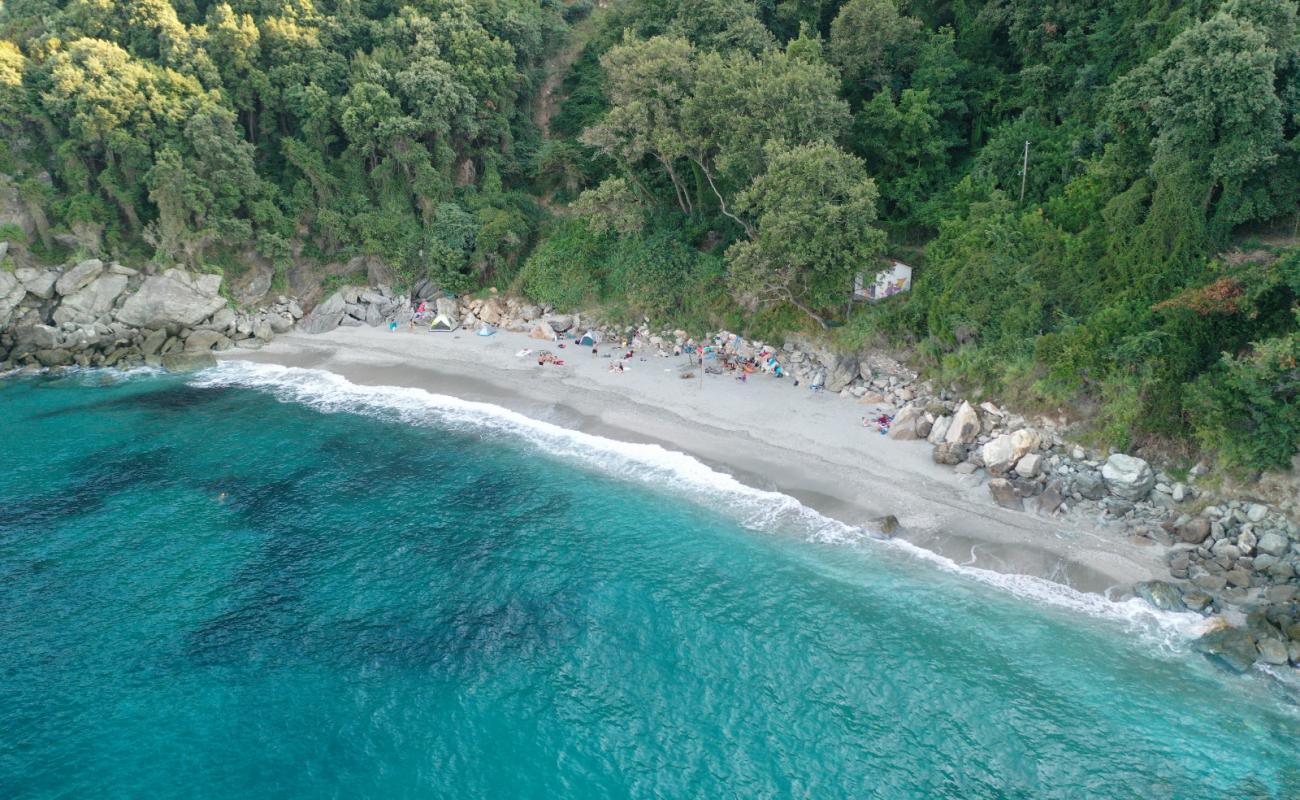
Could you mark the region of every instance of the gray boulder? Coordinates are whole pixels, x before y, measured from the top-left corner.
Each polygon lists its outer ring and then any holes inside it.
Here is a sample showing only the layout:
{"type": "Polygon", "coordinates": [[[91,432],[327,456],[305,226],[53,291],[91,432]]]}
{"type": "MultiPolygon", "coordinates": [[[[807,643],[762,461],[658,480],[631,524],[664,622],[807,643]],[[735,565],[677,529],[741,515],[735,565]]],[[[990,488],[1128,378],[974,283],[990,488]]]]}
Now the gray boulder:
{"type": "Polygon", "coordinates": [[[270,314],[266,321],[273,333],[278,334],[286,333],[293,329],[294,321],[290,316],[280,314],[270,314]]]}
{"type": "Polygon", "coordinates": [[[1257,552],[1277,558],[1282,557],[1287,552],[1289,545],[1287,540],[1276,532],[1271,531],[1266,533],[1258,539],[1255,548],[1257,552]]]}
{"type": "Polygon", "coordinates": [[[1202,517],[1197,517],[1179,526],[1176,531],[1179,540],[1191,544],[1201,544],[1209,537],[1211,530],[1211,525],[1209,520],[1202,517]]]}
{"type": "Polygon", "coordinates": [[[944,442],[934,446],[932,457],[934,463],[944,465],[956,465],[961,463],[965,460],[968,450],[967,444],[944,442]]]}
{"type": "Polygon", "coordinates": [[[1077,473],[1074,477],[1072,483],[1072,488],[1084,498],[1096,501],[1106,496],[1106,487],[1101,475],[1094,470],[1085,470],[1077,473]]]}
{"type": "Polygon", "coordinates": [[[1257,657],[1256,643],[1253,635],[1248,630],[1232,627],[1223,627],[1207,633],[1194,642],[1195,649],[1204,654],[1213,661],[1236,673],[1242,673],[1251,668],[1257,657]]]}
{"type": "Polygon", "coordinates": [[[1269,638],[1257,641],[1257,648],[1259,655],[1259,660],[1271,665],[1285,665],[1288,661],[1288,650],[1285,643],[1277,639],[1269,638]]]}
{"type": "Polygon", "coordinates": [[[185,341],[185,347],[186,351],[222,350],[230,349],[234,344],[223,334],[217,331],[200,329],[193,332],[185,341]]]}
{"type": "Polygon", "coordinates": [[[1015,486],[1011,481],[1001,478],[996,478],[988,482],[988,489],[995,502],[1001,507],[1014,510],[1023,510],[1023,499],[1017,491],[1015,486]]]}
{"type": "Polygon", "coordinates": [[[55,348],[51,349],[43,349],[35,351],[32,355],[43,367],[51,367],[65,365],[70,363],[72,359],[72,355],[68,350],[60,348],[55,348]]]}
{"type": "Polygon", "coordinates": [[[148,334],[140,346],[141,353],[146,356],[151,356],[157,354],[161,349],[167,340],[168,336],[166,329],[159,329],[153,331],[148,334]]]}
{"type": "Polygon", "coordinates": [[[1041,472],[1042,456],[1037,453],[1028,453],[1019,460],[1015,466],[1015,471],[1021,476],[1025,478],[1034,478],[1041,472]]]}
{"type": "Polygon", "coordinates": [[[78,291],[97,278],[104,271],[104,263],[98,259],[88,259],[79,263],[62,274],[55,283],[55,289],[59,295],[64,296],[70,295],[78,291]]]}
{"type": "Polygon", "coordinates": [[[13,274],[0,270],[0,329],[7,327],[14,316],[14,312],[25,297],[27,291],[13,274]]]}
{"type": "Polygon", "coordinates": [[[183,327],[194,327],[210,317],[227,304],[220,295],[221,275],[194,275],[179,269],[169,269],[161,274],[148,277],[136,292],[128,298],[116,314],[119,321],[135,327],[154,329],[170,326],[183,327]]]}
{"type": "Polygon", "coordinates": [[[338,328],[346,312],[347,304],[341,290],[336,292],[315,307],[306,318],[304,325],[306,332],[313,334],[323,333],[338,328]]]}
{"type": "Polygon", "coordinates": [[[1145,460],[1123,454],[1112,454],[1102,467],[1102,476],[1107,488],[1112,494],[1129,500],[1136,501],[1145,498],[1155,484],[1155,476],[1150,466],[1145,460]]]}
{"type": "Polygon", "coordinates": [[[26,268],[15,270],[15,276],[24,287],[28,293],[42,300],[51,299],[54,295],[56,282],[59,277],[57,273],[51,270],[42,270],[26,268]]]}
{"type": "Polygon", "coordinates": [[[187,372],[216,366],[216,361],[211,351],[184,351],[167,353],[161,357],[161,364],[164,369],[173,372],[187,372]]]}
{"type": "Polygon", "coordinates": [[[945,434],[944,441],[950,443],[958,443],[968,445],[974,443],[981,433],[981,421],[977,411],[967,402],[963,401],[954,414],[951,422],[945,434]]]}
{"type": "Polygon", "coordinates": [[[459,324],[460,319],[458,303],[454,299],[442,297],[435,300],[435,307],[437,314],[444,315],[451,321],[453,325],[459,324]]]}
{"type": "Polygon", "coordinates": [[[1036,449],[1040,440],[1036,433],[1027,429],[1022,429],[1010,434],[1004,434],[986,443],[980,452],[986,467],[992,474],[1003,475],[1010,471],[1018,461],[1030,452],[1036,449]]]}
{"type": "Polygon", "coordinates": [[[952,417],[944,415],[934,420],[930,432],[927,437],[928,442],[938,445],[945,441],[947,432],[952,422],[952,417]]]}
{"type": "Polygon", "coordinates": [[[52,315],[54,322],[61,325],[67,323],[90,324],[111,312],[117,299],[127,287],[128,277],[112,274],[104,274],[88,283],[73,293],[65,296],[52,315]]]}
{"type": "Polygon", "coordinates": [[[1046,515],[1052,515],[1060,508],[1064,501],[1064,498],[1059,484],[1053,483],[1049,484],[1037,500],[1039,513],[1046,515]]]}
{"type": "Polygon", "coordinates": [[[1152,580],[1138,583],[1134,587],[1135,592],[1153,606],[1163,611],[1183,611],[1186,607],[1182,598],[1182,594],[1176,585],[1160,580],[1152,580]]]}
{"type": "Polygon", "coordinates": [[[916,406],[905,406],[895,415],[889,430],[888,437],[895,440],[910,441],[924,438],[921,434],[917,423],[924,419],[924,411],[916,406]]]}
{"type": "Polygon", "coordinates": [[[858,362],[856,358],[848,356],[841,356],[830,360],[828,367],[824,385],[827,392],[838,393],[849,385],[852,381],[858,377],[858,362]]]}

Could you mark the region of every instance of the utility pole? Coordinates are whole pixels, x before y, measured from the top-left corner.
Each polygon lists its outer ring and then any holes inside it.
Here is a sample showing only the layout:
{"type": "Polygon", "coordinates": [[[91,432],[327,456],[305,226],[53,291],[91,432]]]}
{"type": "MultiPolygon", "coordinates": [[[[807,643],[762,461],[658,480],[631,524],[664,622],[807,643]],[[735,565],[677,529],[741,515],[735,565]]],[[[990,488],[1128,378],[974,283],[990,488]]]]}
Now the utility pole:
{"type": "Polygon", "coordinates": [[[1020,204],[1023,205],[1026,189],[1030,141],[1026,140],[1024,150],[1022,170],[1022,184],[1020,194],[1020,204]]]}

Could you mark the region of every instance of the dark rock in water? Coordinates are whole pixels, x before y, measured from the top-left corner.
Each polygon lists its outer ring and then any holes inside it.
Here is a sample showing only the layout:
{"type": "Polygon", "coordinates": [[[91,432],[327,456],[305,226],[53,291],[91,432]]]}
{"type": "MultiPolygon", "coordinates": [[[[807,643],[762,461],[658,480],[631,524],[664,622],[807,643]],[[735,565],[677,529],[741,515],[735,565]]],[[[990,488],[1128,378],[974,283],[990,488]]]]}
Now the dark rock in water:
{"type": "Polygon", "coordinates": [[[65,349],[44,349],[42,350],[37,350],[33,355],[42,366],[49,367],[65,365],[71,362],[71,353],[65,349]]]}
{"type": "Polygon", "coordinates": [[[1178,587],[1165,581],[1157,580],[1139,582],[1134,588],[1137,594],[1153,606],[1163,611],[1183,611],[1186,607],[1178,587]]]}
{"type": "Polygon", "coordinates": [[[1203,592],[1195,590],[1183,592],[1182,599],[1183,603],[1188,609],[1202,614],[1207,608],[1211,607],[1213,600],[1211,596],[1203,592]]]}
{"type": "Polygon", "coordinates": [[[988,486],[990,493],[997,504],[1002,507],[1014,510],[1023,510],[1023,501],[1012,482],[1003,478],[996,478],[989,481],[988,486]]]}
{"type": "Polygon", "coordinates": [[[958,443],[951,443],[946,442],[935,445],[932,455],[933,460],[936,464],[951,465],[956,465],[965,460],[968,449],[966,445],[958,443]]]}
{"type": "Polygon", "coordinates": [[[1243,628],[1223,627],[1206,634],[1194,642],[1195,649],[1204,654],[1213,661],[1234,672],[1243,673],[1252,667],[1257,657],[1257,649],[1254,636],[1243,628]]]}
{"type": "Polygon", "coordinates": [[[877,518],[871,521],[871,534],[877,538],[887,539],[895,536],[901,528],[900,524],[897,518],[892,514],[877,518]]]}
{"type": "Polygon", "coordinates": [[[1177,534],[1179,539],[1184,542],[1194,544],[1201,544],[1210,535],[1211,527],[1209,520],[1202,517],[1199,517],[1191,520],[1177,529],[1177,534]]]}
{"type": "Polygon", "coordinates": [[[1271,665],[1285,665],[1288,660],[1287,644],[1277,639],[1261,639],[1257,644],[1257,648],[1259,655],[1259,660],[1271,665]]]}
{"type": "Polygon", "coordinates": [[[169,353],[161,357],[161,361],[163,368],[170,372],[182,372],[198,370],[216,366],[216,360],[211,351],[186,351],[169,353]]]}

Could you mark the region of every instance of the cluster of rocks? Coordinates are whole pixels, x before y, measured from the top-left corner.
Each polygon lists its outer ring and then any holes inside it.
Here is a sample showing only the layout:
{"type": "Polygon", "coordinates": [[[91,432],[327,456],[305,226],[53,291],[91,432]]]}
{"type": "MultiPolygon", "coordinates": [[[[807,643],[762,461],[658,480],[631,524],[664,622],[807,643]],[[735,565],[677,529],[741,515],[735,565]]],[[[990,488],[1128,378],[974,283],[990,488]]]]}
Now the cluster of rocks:
{"type": "Polygon", "coordinates": [[[221,293],[222,276],[214,274],[196,274],[175,268],[151,274],[97,259],[87,259],[62,269],[18,268],[12,272],[0,271],[0,369],[65,366],[128,367],[151,365],[182,367],[199,361],[192,354],[237,347],[259,348],[276,334],[290,330],[302,313],[296,302],[283,296],[269,308],[248,312],[232,310],[221,293]]]}
{"type": "Polygon", "coordinates": [[[1256,660],[1277,666],[1289,662],[1300,667],[1300,547],[1300,528],[1292,520],[1263,504],[1235,501],[1209,506],[1197,515],[1182,515],[1165,527],[1177,541],[1166,554],[1173,582],[1155,581],[1137,587],[1139,593],[1155,606],[1169,610],[1188,609],[1204,613],[1230,611],[1245,615],[1245,627],[1218,629],[1200,646],[1235,668],[1244,669],[1256,660]],[[1243,646],[1248,639],[1252,648],[1243,646]]]}
{"type": "Polygon", "coordinates": [[[410,306],[406,299],[397,295],[386,284],[372,288],[346,286],[336,291],[315,307],[302,326],[306,332],[315,334],[322,333],[341,327],[376,326],[395,319],[405,312],[408,320],[410,306]]]}

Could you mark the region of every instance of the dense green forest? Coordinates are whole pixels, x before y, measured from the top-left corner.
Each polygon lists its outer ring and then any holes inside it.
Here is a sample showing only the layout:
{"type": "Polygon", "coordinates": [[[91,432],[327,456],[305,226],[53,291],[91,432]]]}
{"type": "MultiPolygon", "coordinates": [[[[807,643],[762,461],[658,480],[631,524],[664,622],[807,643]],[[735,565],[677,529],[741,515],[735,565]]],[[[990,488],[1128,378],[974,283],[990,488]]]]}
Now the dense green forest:
{"type": "Polygon", "coordinates": [[[132,0],[5,0],[0,5],[0,163],[39,225],[29,251],[56,260],[69,231],[80,247],[231,270],[248,251],[279,264],[380,254],[408,284],[425,277],[456,293],[496,284],[562,307],[602,307],[611,316],[696,328],[721,324],[759,335],[820,330],[845,349],[877,343],[905,346],[932,376],[1030,408],[1071,408],[1089,419],[1096,437],[1121,448],[1152,440],[1197,442],[1243,468],[1286,467],[1300,446],[1300,254],[1300,33],[1295,0],[617,0],[597,9],[587,0],[132,0]],[[886,253],[919,265],[913,292],[866,308],[846,303],[853,274],[886,253]]]}

